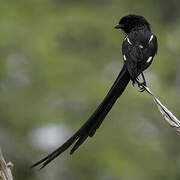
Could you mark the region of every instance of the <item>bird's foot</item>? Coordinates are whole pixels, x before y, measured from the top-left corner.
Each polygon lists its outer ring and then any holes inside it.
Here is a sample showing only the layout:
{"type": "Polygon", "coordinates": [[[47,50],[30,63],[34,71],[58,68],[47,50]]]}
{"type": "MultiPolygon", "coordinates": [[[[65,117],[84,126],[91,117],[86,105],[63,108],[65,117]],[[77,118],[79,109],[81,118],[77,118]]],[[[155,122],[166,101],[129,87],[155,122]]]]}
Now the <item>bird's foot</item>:
{"type": "Polygon", "coordinates": [[[137,82],[139,88],[139,92],[144,92],[145,90],[144,86],[146,86],[146,83],[144,82],[137,82]]]}

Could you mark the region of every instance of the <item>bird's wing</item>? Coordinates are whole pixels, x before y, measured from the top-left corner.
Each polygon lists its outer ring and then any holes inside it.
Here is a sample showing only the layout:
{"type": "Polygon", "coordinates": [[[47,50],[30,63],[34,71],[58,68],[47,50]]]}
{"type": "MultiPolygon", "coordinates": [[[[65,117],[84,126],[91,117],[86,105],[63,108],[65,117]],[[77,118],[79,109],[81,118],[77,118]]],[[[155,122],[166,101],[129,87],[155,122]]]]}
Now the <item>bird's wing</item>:
{"type": "Polygon", "coordinates": [[[136,77],[151,65],[154,55],[157,53],[157,40],[156,36],[149,32],[139,32],[139,35],[136,31],[136,33],[132,32],[133,33],[128,34],[124,40],[123,43],[122,48],[122,52],[124,60],[124,62],[130,74],[132,79],[138,78],[136,77]]]}

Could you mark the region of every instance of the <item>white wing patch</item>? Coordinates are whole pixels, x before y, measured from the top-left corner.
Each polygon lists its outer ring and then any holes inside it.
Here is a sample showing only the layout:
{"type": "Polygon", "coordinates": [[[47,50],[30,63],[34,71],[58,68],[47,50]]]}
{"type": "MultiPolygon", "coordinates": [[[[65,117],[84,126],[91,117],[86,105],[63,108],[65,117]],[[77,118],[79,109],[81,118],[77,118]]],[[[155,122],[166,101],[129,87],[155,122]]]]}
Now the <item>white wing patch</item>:
{"type": "Polygon", "coordinates": [[[154,36],[152,34],[149,40],[149,44],[151,42],[154,36]]]}
{"type": "Polygon", "coordinates": [[[132,45],[132,44],[129,39],[127,35],[127,40],[130,45],[132,45]]]}
{"type": "Polygon", "coordinates": [[[124,62],[125,61],[127,60],[125,55],[123,55],[124,62]]]}
{"type": "Polygon", "coordinates": [[[138,46],[142,49],[144,47],[141,45],[138,46]]]}
{"type": "Polygon", "coordinates": [[[128,40],[127,41],[131,46],[132,44],[129,39],[127,35],[124,40],[124,41],[128,40]]]}
{"type": "Polygon", "coordinates": [[[150,56],[147,60],[146,62],[148,63],[152,60],[152,56],[150,56]]]}

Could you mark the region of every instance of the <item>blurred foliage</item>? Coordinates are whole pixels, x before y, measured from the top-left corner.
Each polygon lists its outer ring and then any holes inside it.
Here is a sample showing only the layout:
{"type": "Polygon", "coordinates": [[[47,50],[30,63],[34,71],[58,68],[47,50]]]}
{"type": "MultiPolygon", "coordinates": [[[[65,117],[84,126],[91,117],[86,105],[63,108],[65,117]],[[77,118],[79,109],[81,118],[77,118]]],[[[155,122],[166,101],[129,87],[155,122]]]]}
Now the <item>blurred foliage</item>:
{"type": "MultiPolygon", "coordinates": [[[[116,24],[122,16],[132,13],[143,15],[151,22],[153,32],[157,35],[159,42],[159,50],[150,69],[145,73],[148,84],[160,100],[180,118],[180,95],[180,63],[179,59],[180,51],[180,2],[176,1],[149,0],[75,0],[33,0],[29,1],[13,0],[0,1],[0,114],[0,145],[5,156],[14,163],[14,179],[36,180],[41,179],[48,180],[65,179],[108,180],[145,180],[176,180],[180,178],[180,145],[179,141],[180,135],[168,126],[163,120],[149,96],[144,93],[139,93],[137,87],[133,88],[131,84],[112,110],[94,137],[89,139],[72,157],[66,152],[46,168],[41,171],[30,170],[29,165],[46,155],[55,148],[44,149],[37,144],[33,145],[36,138],[31,134],[36,134],[39,128],[46,126],[65,126],[68,130],[67,138],[84,123],[104,97],[122,67],[121,54],[121,45],[124,35],[123,33],[113,29],[116,24]]],[[[45,130],[46,136],[42,135],[42,139],[48,144],[48,134],[45,130]]],[[[55,147],[59,146],[63,142],[57,142],[55,147]]]]}

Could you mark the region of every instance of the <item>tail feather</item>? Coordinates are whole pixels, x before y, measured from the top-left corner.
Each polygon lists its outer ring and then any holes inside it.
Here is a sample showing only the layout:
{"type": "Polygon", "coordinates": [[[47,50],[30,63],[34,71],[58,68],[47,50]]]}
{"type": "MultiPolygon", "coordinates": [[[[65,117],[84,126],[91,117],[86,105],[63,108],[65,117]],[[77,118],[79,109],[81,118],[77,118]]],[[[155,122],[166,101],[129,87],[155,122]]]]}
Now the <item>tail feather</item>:
{"type": "Polygon", "coordinates": [[[82,134],[76,142],[72,149],[71,148],[70,154],[74,154],[72,153],[75,152],[76,149],[88,138],[88,134],[86,133],[84,134],[82,134]]]}
{"type": "Polygon", "coordinates": [[[75,144],[71,150],[69,154],[73,154],[78,148],[88,137],[92,137],[100,126],[106,116],[111,109],[114,104],[121,94],[122,94],[130,80],[130,76],[125,66],[125,64],[122,69],[114,83],[106,96],[103,101],[94,112],[83,126],[70,138],[61,146],[56,150],[50,154],[46,157],[34,164],[30,167],[32,168],[38,165],[42,164],[41,168],[45,167],[45,166],[71,146],[74,142],[75,144]]]}

